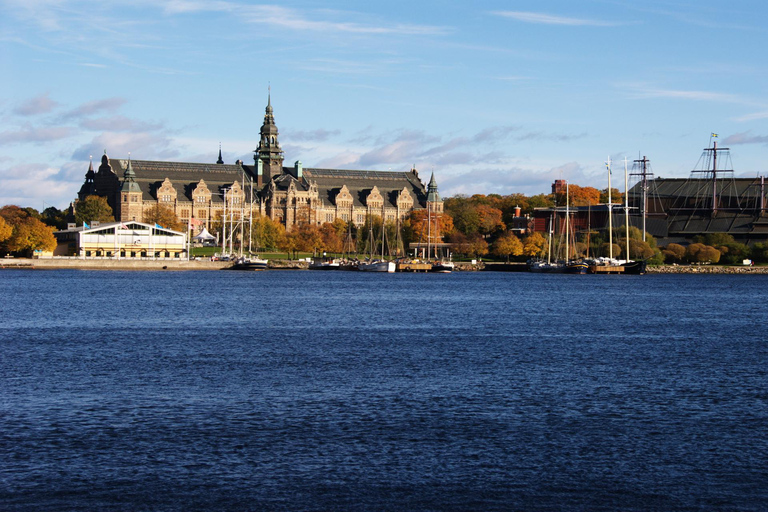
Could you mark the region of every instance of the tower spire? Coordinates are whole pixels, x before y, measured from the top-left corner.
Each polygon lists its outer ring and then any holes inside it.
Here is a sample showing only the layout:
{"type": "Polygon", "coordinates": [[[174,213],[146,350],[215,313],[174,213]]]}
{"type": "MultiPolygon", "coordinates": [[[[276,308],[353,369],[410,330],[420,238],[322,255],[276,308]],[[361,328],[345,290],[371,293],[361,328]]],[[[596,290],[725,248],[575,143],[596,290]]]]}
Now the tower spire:
{"type": "Polygon", "coordinates": [[[223,161],[221,149],[221,142],[219,145],[219,150],[217,164],[221,164],[225,163],[223,161]]]}

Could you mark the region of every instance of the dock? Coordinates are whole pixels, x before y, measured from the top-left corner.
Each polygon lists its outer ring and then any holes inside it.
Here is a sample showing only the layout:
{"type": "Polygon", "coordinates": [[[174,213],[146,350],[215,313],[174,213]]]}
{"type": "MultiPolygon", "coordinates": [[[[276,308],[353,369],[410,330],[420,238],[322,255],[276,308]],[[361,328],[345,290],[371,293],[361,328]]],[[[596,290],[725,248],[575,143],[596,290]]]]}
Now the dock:
{"type": "Polygon", "coordinates": [[[411,263],[399,262],[396,266],[396,272],[427,272],[431,271],[432,267],[431,263],[411,263]]]}

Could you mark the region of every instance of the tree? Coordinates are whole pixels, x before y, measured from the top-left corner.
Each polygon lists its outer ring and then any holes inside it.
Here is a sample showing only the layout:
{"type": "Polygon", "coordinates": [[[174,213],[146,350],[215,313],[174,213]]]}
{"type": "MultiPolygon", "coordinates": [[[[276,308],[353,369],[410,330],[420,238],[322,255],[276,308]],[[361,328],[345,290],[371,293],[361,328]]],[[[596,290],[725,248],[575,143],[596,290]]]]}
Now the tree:
{"type": "Polygon", "coordinates": [[[681,245],[673,243],[670,243],[662,252],[664,256],[664,261],[671,263],[678,263],[683,261],[685,257],[686,252],[686,248],[681,245]]]}
{"type": "Polygon", "coordinates": [[[325,222],[320,228],[320,234],[322,238],[323,250],[333,253],[341,253],[343,250],[343,239],[340,233],[339,227],[341,227],[341,233],[346,234],[346,227],[344,221],[337,218],[333,223],[325,222]],[[338,226],[337,221],[340,221],[343,226],[338,226]]]}
{"type": "Polygon", "coordinates": [[[323,237],[320,228],[314,224],[306,223],[291,231],[296,233],[296,250],[303,252],[311,252],[315,254],[323,251],[324,245],[323,237]]]}
{"type": "Polygon", "coordinates": [[[252,243],[256,248],[274,250],[279,248],[285,235],[285,229],[283,225],[273,220],[266,216],[259,216],[253,220],[251,231],[252,243]]]}
{"type": "Polygon", "coordinates": [[[502,220],[502,211],[487,205],[480,205],[476,208],[479,219],[479,225],[478,229],[480,234],[485,235],[489,235],[497,231],[506,229],[506,227],[502,220]]]}
{"type": "Polygon", "coordinates": [[[82,200],[75,201],[75,222],[78,224],[97,222],[114,222],[113,212],[105,197],[91,195],[82,200]]]}
{"type": "MultiPolygon", "coordinates": [[[[623,204],[623,195],[619,190],[615,188],[611,188],[611,204],[623,204]]],[[[608,188],[600,190],[600,198],[599,203],[608,203],[608,188]]]]}
{"type": "Polygon", "coordinates": [[[414,242],[418,242],[426,244],[429,242],[428,237],[431,237],[431,241],[434,242],[441,240],[443,236],[450,234],[454,231],[453,219],[450,215],[443,213],[434,213],[430,214],[424,209],[412,211],[407,218],[409,222],[409,227],[412,231],[415,238],[414,242]],[[431,222],[431,226],[427,225],[431,222]]]}
{"type": "Polygon", "coordinates": [[[46,225],[35,216],[36,211],[32,212],[14,205],[8,205],[0,209],[0,216],[3,220],[0,226],[0,238],[2,248],[5,252],[20,253],[30,257],[35,250],[46,251],[53,251],[56,247],[56,240],[53,234],[53,228],[46,225]],[[10,227],[10,234],[7,233],[10,227]]]}
{"type": "Polygon", "coordinates": [[[13,227],[6,222],[4,218],[0,215],[0,242],[4,241],[11,237],[13,231],[13,227]]]}
{"type": "MultiPolygon", "coordinates": [[[[573,184],[568,184],[568,204],[571,206],[585,206],[598,204],[600,201],[600,192],[598,189],[591,187],[583,187],[573,184]]],[[[566,205],[566,193],[564,189],[561,193],[556,194],[556,199],[558,204],[562,205],[566,205]]]]}
{"type": "Polygon", "coordinates": [[[464,196],[455,196],[457,197],[445,199],[444,206],[445,212],[452,217],[455,229],[466,235],[470,235],[478,232],[480,220],[476,207],[472,204],[470,199],[464,196]]]}
{"type": "Polygon", "coordinates": [[[533,257],[541,255],[545,253],[545,249],[547,245],[547,241],[541,233],[535,232],[530,234],[523,239],[523,254],[529,257],[533,257]]]}
{"type": "Polygon", "coordinates": [[[720,252],[713,247],[700,243],[692,243],[686,249],[686,254],[685,256],[688,261],[692,263],[701,263],[705,262],[714,263],[718,263],[720,258],[720,252]]]}
{"type": "Polygon", "coordinates": [[[184,231],[186,227],[179,219],[173,210],[160,204],[156,204],[144,211],[143,218],[145,222],[151,224],[157,224],[166,229],[177,231],[184,231]]]}
{"type": "Polygon", "coordinates": [[[41,220],[47,225],[54,227],[59,230],[64,230],[67,226],[67,212],[51,206],[44,210],[41,215],[41,220]]]}
{"type": "Polygon", "coordinates": [[[505,257],[508,264],[510,255],[515,256],[520,256],[523,252],[523,244],[517,236],[510,232],[506,232],[497,238],[492,247],[493,254],[499,257],[505,257]]]}

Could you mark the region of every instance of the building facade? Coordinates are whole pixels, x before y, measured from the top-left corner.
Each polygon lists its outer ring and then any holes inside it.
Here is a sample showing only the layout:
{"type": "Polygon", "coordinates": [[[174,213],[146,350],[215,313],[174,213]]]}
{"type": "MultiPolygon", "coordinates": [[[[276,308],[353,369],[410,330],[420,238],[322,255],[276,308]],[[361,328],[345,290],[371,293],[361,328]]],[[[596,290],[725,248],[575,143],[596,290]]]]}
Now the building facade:
{"type": "Polygon", "coordinates": [[[212,221],[223,218],[249,219],[262,215],[280,223],[288,230],[303,223],[321,224],[339,219],[361,225],[369,215],[380,217],[386,221],[400,221],[414,210],[429,208],[434,212],[442,212],[442,204],[433,175],[428,188],[422,183],[415,168],[402,172],[305,168],[299,160],[292,166],[285,166],[271,101],[269,97],[252,166],[238,160],[233,164],[224,164],[220,150],[216,164],[153,161],[109,158],[105,152],[96,172],[91,162],[78,196],[81,200],[90,195],[104,196],[113,210],[116,220],[142,222],[148,210],[158,205],[171,209],[179,219],[196,233],[205,228],[213,230],[212,221]]]}

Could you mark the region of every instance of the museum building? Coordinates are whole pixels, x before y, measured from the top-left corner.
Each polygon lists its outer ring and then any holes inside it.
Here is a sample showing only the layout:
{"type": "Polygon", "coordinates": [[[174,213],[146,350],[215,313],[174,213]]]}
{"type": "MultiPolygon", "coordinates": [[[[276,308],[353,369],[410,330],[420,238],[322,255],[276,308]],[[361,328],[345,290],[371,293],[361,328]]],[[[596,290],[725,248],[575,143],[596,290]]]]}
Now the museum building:
{"type": "Polygon", "coordinates": [[[287,230],[304,223],[321,224],[339,219],[361,225],[368,215],[377,216],[387,221],[401,220],[414,210],[427,208],[428,202],[432,212],[443,212],[433,174],[427,189],[415,168],[403,172],[304,168],[299,160],[292,166],[284,166],[284,155],[280,145],[270,96],[252,166],[239,160],[232,164],[224,164],[220,148],[218,162],[210,164],[109,158],[105,152],[96,171],[91,162],[78,196],[81,201],[90,195],[104,196],[112,209],[116,220],[142,222],[146,211],[158,204],[173,210],[181,222],[191,227],[195,234],[205,228],[212,230],[211,221],[232,215],[246,219],[263,215],[281,223],[287,230]]]}

